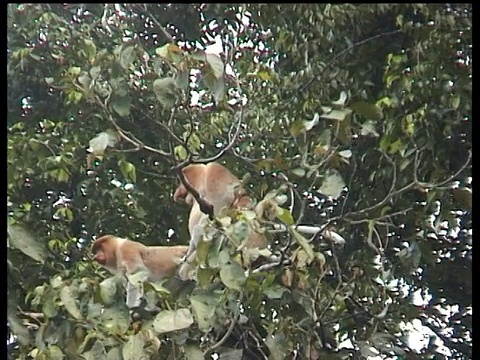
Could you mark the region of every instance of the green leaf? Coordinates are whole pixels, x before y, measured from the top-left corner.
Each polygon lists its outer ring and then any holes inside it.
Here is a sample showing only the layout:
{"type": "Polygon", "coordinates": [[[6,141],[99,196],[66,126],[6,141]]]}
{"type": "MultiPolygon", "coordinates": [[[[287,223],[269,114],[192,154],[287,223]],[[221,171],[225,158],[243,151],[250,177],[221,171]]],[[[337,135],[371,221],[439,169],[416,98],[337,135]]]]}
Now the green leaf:
{"type": "Polygon", "coordinates": [[[270,71],[264,69],[257,72],[257,75],[261,80],[266,81],[270,80],[271,78],[270,71]]]}
{"type": "MultiPolygon", "coordinates": [[[[16,338],[21,345],[26,346],[30,343],[30,335],[28,330],[21,320],[12,312],[9,311],[7,317],[8,327],[16,337],[16,338]]],[[[10,299],[8,299],[8,304],[11,304],[10,299]]]]}
{"type": "Polygon", "coordinates": [[[190,344],[192,345],[187,345],[184,349],[186,357],[186,359],[197,360],[204,360],[205,358],[203,354],[203,351],[196,345],[190,344]]]}
{"type": "MultiPolygon", "coordinates": [[[[121,359],[122,353],[121,354],[121,349],[117,348],[111,348],[106,355],[106,360],[116,360],[121,359]]],[[[101,354],[93,355],[92,360],[101,359],[103,355],[103,353],[101,354]]],[[[85,356],[85,353],[82,355],[85,356]]]]}
{"type": "Polygon", "coordinates": [[[96,46],[91,39],[84,38],[85,50],[85,52],[89,61],[91,61],[95,58],[97,50],[96,51],[96,46]]]}
{"type": "Polygon", "coordinates": [[[81,71],[81,68],[76,66],[73,66],[68,69],[68,73],[73,76],[77,76],[80,75],[81,71]]]}
{"type": "Polygon", "coordinates": [[[343,107],[345,104],[348,97],[347,98],[347,93],[345,91],[341,91],[339,99],[335,101],[332,101],[332,105],[338,106],[339,107],[343,107]]]}
{"type": "Polygon", "coordinates": [[[47,251],[44,243],[34,238],[32,234],[23,227],[18,224],[14,224],[13,225],[9,218],[7,221],[7,230],[9,238],[9,243],[13,246],[21,251],[33,259],[43,264],[47,258],[47,251]]]}
{"type": "Polygon", "coordinates": [[[309,121],[304,121],[303,123],[305,131],[309,131],[315,126],[319,123],[319,117],[318,113],[315,113],[313,119],[309,121]]]}
{"type": "Polygon", "coordinates": [[[213,85],[211,88],[216,104],[217,103],[221,102],[224,98],[225,94],[225,86],[223,77],[216,79],[216,81],[214,81],[213,85]]]}
{"type": "MultiPolygon", "coordinates": [[[[62,169],[58,169],[57,176],[57,180],[60,182],[68,182],[69,178],[69,174],[66,170],[62,169]]],[[[64,214],[68,221],[71,221],[73,217],[73,214],[70,209],[66,208],[65,209],[64,214]]]]}
{"type": "Polygon", "coordinates": [[[236,263],[228,264],[223,267],[220,271],[220,277],[223,283],[229,288],[237,290],[241,290],[246,281],[245,273],[242,267],[236,263]]]}
{"type": "Polygon", "coordinates": [[[127,46],[121,51],[119,60],[120,64],[125,70],[129,69],[130,65],[134,61],[135,57],[135,51],[134,53],[135,47],[133,46],[127,46]]]}
{"type": "Polygon", "coordinates": [[[182,308],[177,310],[164,310],[159,313],[155,318],[153,322],[153,326],[156,331],[161,334],[163,333],[185,329],[189,328],[193,324],[194,320],[190,310],[185,308],[182,308]]]}
{"type": "Polygon", "coordinates": [[[215,319],[215,310],[219,303],[219,297],[214,293],[209,294],[191,294],[190,301],[195,318],[199,328],[202,331],[207,331],[213,326],[215,319]]]}
{"type": "Polygon", "coordinates": [[[200,50],[194,50],[190,55],[190,57],[198,61],[206,62],[206,55],[204,51],[200,50]]]}
{"type": "Polygon", "coordinates": [[[391,154],[395,154],[396,153],[403,149],[405,146],[405,144],[400,140],[402,139],[397,139],[396,141],[390,144],[388,152],[391,154]]]}
{"type": "Polygon", "coordinates": [[[136,271],[133,273],[126,276],[128,280],[130,283],[136,285],[134,286],[138,286],[146,282],[149,276],[149,271],[146,269],[143,269],[136,271]]]}
{"type": "Polygon", "coordinates": [[[306,174],[306,170],[303,168],[297,168],[293,169],[289,172],[296,176],[301,178],[305,176],[306,174]]]}
{"type": "Polygon", "coordinates": [[[239,221],[235,223],[234,222],[233,226],[229,227],[229,233],[231,230],[231,235],[232,235],[236,242],[240,242],[248,240],[248,235],[250,230],[248,224],[243,221],[239,221]]]}
{"type": "Polygon", "coordinates": [[[120,160],[118,163],[121,172],[124,177],[125,178],[130,180],[135,183],[136,181],[136,169],[133,163],[129,162],[125,160],[120,160]]]}
{"type": "Polygon", "coordinates": [[[306,268],[307,265],[310,265],[313,260],[313,258],[307,254],[305,250],[303,249],[298,249],[298,250],[296,253],[296,258],[297,268],[301,269],[306,268]]]}
{"type": "Polygon", "coordinates": [[[123,360],[135,360],[140,359],[147,358],[144,350],[145,342],[141,334],[129,335],[127,342],[124,345],[122,351],[123,360]]]}
{"type": "Polygon", "coordinates": [[[61,289],[60,294],[60,298],[63,304],[66,309],[74,318],[78,320],[82,319],[82,315],[76,303],[76,299],[77,297],[74,293],[72,286],[65,286],[61,289]]]}
{"type": "Polygon", "coordinates": [[[386,87],[389,88],[390,88],[393,82],[401,78],[399,77],[401,76],[392,74],[387,77],[385,83],[386,81],[386,87]]]}
{"type": "Polygon", "coordinates": [[[168,61],[171,61],[178,62],[183,54],[183,50],[179,48],[176,44],[170,43],[168,43],[160,47],[155,50],[155,53],[164,59],[168,61]]]}
{"type": "Polygon", "coordinates": [[[305,128],[305,122],[301,120],[296,120],[298,121],[295,121],[290,125],[289,130],[290,134],[294,137],[296,137],[304,133],[305,133],[306,129],[305,128]]]}
{"type": "Polygon", "coordinates": [[[122,117],[127,117],[130,113],[132,99],[130,95],[125,95],[127,96],[119,97],[115,97],[111,104],[113,109],[116,113],[122,117]]]}
{"type": "Polygon", "coordinates": [[[371,136],[378,137],[380,136],[376,130],[375,129],[376,125],[374,121],[372,120],[367,120],[362,124],[361,133],[362,136],[371,136]]]}
{"type": "Polygon", "coordinates": [[[341,195],[344,188],[346,184],[343,178],[339,172],[331,168],[327,173],[327,174],[322,183],[321,187],[319,188],[319,192],[327,196],[330,196],[335,199],[341,195]]]}
{"type": "Polygon", "coordinates": [[[224,64],[222,60],[219,55],[213,54],[206,54],[206,61],[210,66],[213,72],[213,75],[218,79],[222,78],[224,73],[224,64]]]}
{"type": "Polygon", "coordinates": [[[451,105],[454,110],[457,110],[460,104],[460,100],[461,100],[459,95],[454,95],[451,100],[451,105]]]}
{"type": "Polygon", "coordinates": [[[346,117],[352,113],[352,110],[345,108],[347,109],[338,110],[334,109],[328,112],[323,113],[320,117],[326,119],[341,121],[345,120],[346,117]]]}
{"type": "Polygon", "coordinates": [[[109,129],[99,133],[93,138],[89,141],[90,151],[95,155],[103,155],[106,148],[115,146],[119,139],[115,131],[109,129]]]}
{"type": "Polygon", "coordinates": [[[281,299],[284,293],[285,292],[289,292],[287,291],[289,290],[282,286],[277,284],[274,284],[263,290],[263,293],[270,299],[281,299]]]}
{"type": "Polygon", "coordinates": [[[93,80],[96,80],[98,78],[101,71],[101,67],[99,66],[93,66],[90,70],[89,72],[90,76],[93,80]]]}
{"type": "Polygon", "coordinates": [[[185,70],[177,72],[175,79],[176,79],[176,83],[175,84],[178,89],[182,89],[184,90],[188,89],[190,82],[190,70],[188,69],[185,70]]]}
{"type": "Polygon", "coordinates": [[[368,119],[375,120],[377,121],[382,119],[383,115],[381,108],[374,104],[369,103],[365,102],[357,102],[351,105],[351,109],[356,113],[363,116],[368,119]]]}
{"type": "Polygon", "coordinates": [[[168,93],[173,93],[175,86],[175,79],[172,77],[165,77],[167,78],[162,78],[156,79],[153,83],[153,90],[156,95],[168,93]]]}
{"type": "Polygon", "coordinates": [[[296,230],[295,230],[294,226],[290,226],[292,227],[289,227],[289,231],[293,236],[294,238],[305,251],[308,256],[309,261],[311,261],[315,258],[314,252],[312,247],[305,237],[302,235],[296,230]]]}
{"type": "Polygon", "coordinates": [[[346,159],[349,159],[352,155],[352,151],[348,149],[344,150],[340,151],[339,150],[338,155],[346,159]]]}
{"type": "Polygon", "coordinates": [[[174,148],[175,159],[182,161],[186,159],[188,155],[188,154],[184,146],[180,145],[179,145],[174,148]]]}
{"type": "Polygon", "coordinates": [[[268,336],[265,342],[270,351],[270,355],[269,359],[274,360],[284,360],[290,352],[290,343],[285,337],[282,333],[276,333],[278,334],[268,336]]]}
{"type": "Polygon", "coordinates": [[[237,349],[222,347],[222,349],[220,353],[219,360],[242,360],[243,358],[243,350],[241,349],[237,349]]]}
{"type": "MultiPolygon", "coordinates": [[[[84,341],[85,344],[88,340],[90,344],[93,340],[94,342],[89,351],[82,353],[82,357],[86,360],[90,360],[103,359],[105,355],[105,348],[103,344],[93,336],[93,333],[91,336],[87,335],[87,336],[84,341]]],[[[108,360],[113,359],[110,357],[112,352],[113,355],[114,354],[111,350],[107,355],[108,360]]],[[[78,350],[82,351],[85,346],[83,346],[84,347],[78,350]]],[[[118,354],[120,355],[119,351],[118,354]]],[[[117,358],[114,359],[118,359],[118,356],[117,358]]]]}
{"type": "Polygon", "coordinates": [[[131,321],[128,308],[125,305],[125,303],[120,303],[112,307],[105,307],[102,313],[97,317],[90,320],[98,324],[103,328],[107,330],[107,332],[111,334],[122,335],[127,331],[130,326],[131,321]]]}
{"type": "Polygon", "coordinates": [[[100,294],[102,300],[104,304],[108,305],[112,303],[116,300],[117,291],[118,277],[111,277],[104,280],[99,284],[100,294]]]}
{"type": "Polygon", "coordinates": [[[153,86],[153,90],[156,96],[157,100],[161,103],[164,108],[170,108],[174,106],[176,100],[174,94],[173,96],[176,82],[173,77],[169,77],[165,78],[161,78],[154,81],[153,86]]]}
{"type": "Polygon", "coordinates": [[[169,47],[173,44],[168,43],[164,45],[155,49],[155,53],[159,56],[165,59],[169,59],[169,47]]]}
{"type": "Polygon", "coordinates": [[[291,212],[290,211],[279,206],[277,206],[275,215],[279,220],[288,225],[291,225],[295,223],[295,221],[291,212]]]}

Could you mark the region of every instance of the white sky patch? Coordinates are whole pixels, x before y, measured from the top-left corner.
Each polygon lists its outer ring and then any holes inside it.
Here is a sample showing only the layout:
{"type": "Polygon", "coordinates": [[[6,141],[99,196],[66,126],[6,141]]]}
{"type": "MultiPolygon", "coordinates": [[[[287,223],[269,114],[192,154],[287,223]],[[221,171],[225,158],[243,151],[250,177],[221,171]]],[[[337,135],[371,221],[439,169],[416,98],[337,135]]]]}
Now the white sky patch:
{"type": "Polygon", "coordinates": [[[220,34],[215,37],[215,43],[207,46],[205,49],[205,53],[219,55],[223,52],[223,46],[220,34]]]}

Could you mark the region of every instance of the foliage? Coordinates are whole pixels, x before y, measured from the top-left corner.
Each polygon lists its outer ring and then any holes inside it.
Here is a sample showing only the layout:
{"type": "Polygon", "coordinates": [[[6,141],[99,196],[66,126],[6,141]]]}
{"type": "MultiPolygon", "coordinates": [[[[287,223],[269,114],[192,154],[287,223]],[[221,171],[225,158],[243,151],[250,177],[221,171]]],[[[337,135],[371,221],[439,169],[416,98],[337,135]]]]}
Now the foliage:
{"type": "Polygon", "coordinates": [[[201,359],[216,352],[229,359],[335,358],[391,356],[471,358],[471,187],[472,9],[470,4],[245,4],[8,4],[8,120],[8,358],[131,359],[146,358],[201,359]],[[143,312],[130,316],[121,282],[94,265],[88,255],[92,238],[102,234],[114,234],[147,244],[186,244],[188,208],[172,203],[171,194],[178,181],[175,173],[187,163],[219,160],[241,178],[247,173],[250,192],[259,200],[275,197],[286,201],[277,208],[272,222],[248,211],[222,219],[230,246],[224,246],[217,235],[200,246],[204,264],[198,271],[198,284],[184,284],[175,292],[165,284],[144,284],[147,303],[160,306],[160,313],[143,312]],[[266,230],[272,247],[245,272],[238,247],[246,224],[266,230]],[[417,349],[410,342],[412,321],[430,328],[430,342],[417,349]],[[312,235],[302,233],[296,224],[324,230],[312,235]],[[205,49],[216,41],[222,44],[222,54],[205,49]]]}

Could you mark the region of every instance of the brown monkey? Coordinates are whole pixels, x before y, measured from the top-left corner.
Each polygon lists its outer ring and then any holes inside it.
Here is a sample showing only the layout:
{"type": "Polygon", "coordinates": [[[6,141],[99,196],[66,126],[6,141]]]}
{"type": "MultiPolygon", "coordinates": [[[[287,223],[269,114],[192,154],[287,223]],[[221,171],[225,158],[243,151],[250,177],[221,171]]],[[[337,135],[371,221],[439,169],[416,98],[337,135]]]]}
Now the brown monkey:
{"type": "MultiPolygon", "coordinates": [[[[218,215],[224,208],[234,209],[253,208],[253,202],[246,192],[241,186],[242,182],[225,167],[215,162],[205,164],[191,164],[183,168],[182,171],[185,178],[201,197],[213,206],[214,211],[214,215],[218,215]]],[[[191,207],[188,226],[191,237],[187,254],[188,257],[196,248],[198,242],[203,234],[203,228],[208,218],[206,214],[202,213],[198,204],[193,197],[181,183],[175,191],[173,198],[175,202],[183,201],[192,206],[191,207]]],[[[264,236],[252,230],[250,230],[246,246],[251,248],[255,247],[261,249],[266,247],[267,243],[264,236]]],[[[179,271],[180,276],[183,278],[185,268],[183,264],[179,271]]]]}
{"type": "MultiPolygon", "coordinates": [[[[175,275],[182,257],[186,255],[189,246],[147,246],[143,244],[111,235],[104,235],[95,241],[92,247],[93,259],[108,270],[113,274],[122,274],[129,275],[145,269],[148,273],[148,281],[154,282],[175,275]]],[[[127,289],[127,305],[130,307],[138,307],[142,296],[139,292],[138,287],[128,282],[126,287],[127,289]]]]}

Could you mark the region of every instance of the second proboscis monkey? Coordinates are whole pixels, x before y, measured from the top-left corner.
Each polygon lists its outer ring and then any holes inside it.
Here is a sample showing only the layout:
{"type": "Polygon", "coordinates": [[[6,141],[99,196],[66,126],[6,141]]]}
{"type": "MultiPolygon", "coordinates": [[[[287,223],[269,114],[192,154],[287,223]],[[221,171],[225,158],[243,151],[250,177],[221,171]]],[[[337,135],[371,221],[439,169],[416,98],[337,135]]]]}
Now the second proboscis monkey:
{"type": "MultiPolygon", "coordinates": [[[[175,275],[182,257],[186,255],[189,246],[147,246],[141,243],[118,237],[111,235],[104,235],[97,239],[92,246],[93,259],[108,270],[113,274],[122,274],[129,275],[145,269],[148,273],[148,281],[155,282],[175,275]]],[[[136,288],[133,284],[127,283],[127,305],[130,307],[136,307],[140,301],[141,295],[138,290],[133,295],[129,293],[136,288]]]]}

